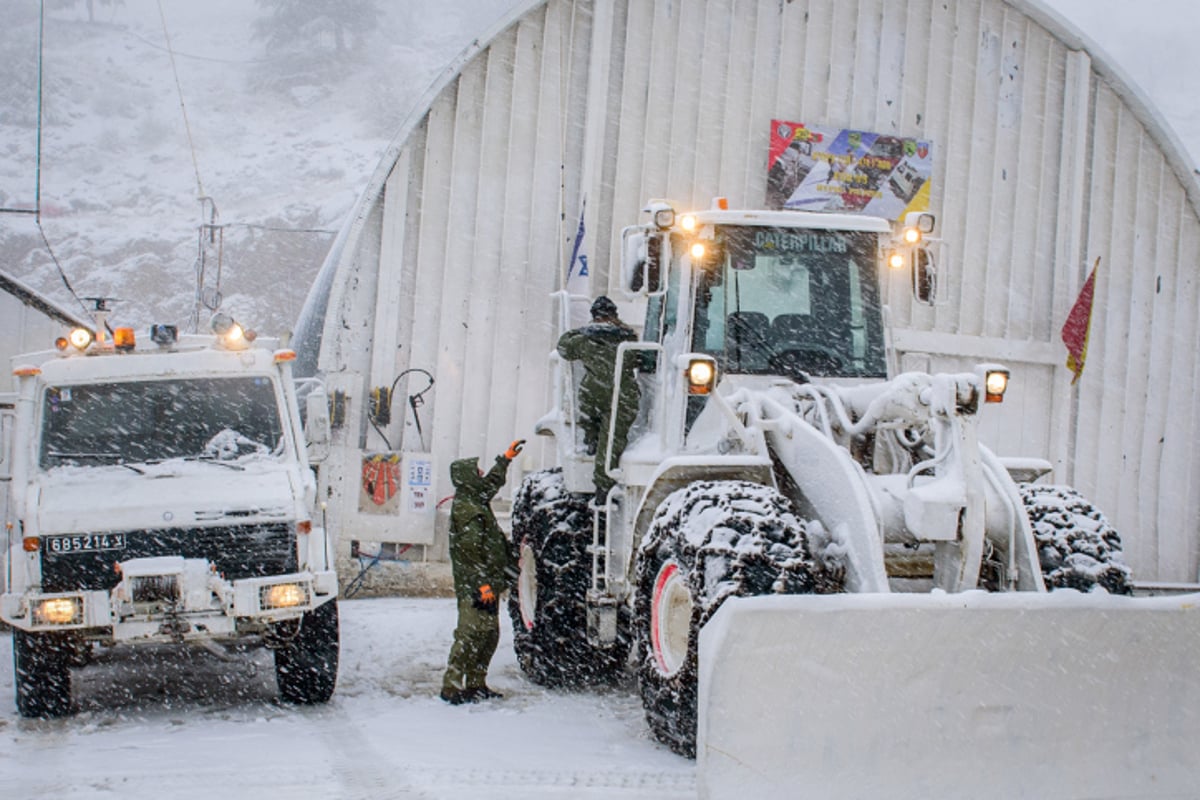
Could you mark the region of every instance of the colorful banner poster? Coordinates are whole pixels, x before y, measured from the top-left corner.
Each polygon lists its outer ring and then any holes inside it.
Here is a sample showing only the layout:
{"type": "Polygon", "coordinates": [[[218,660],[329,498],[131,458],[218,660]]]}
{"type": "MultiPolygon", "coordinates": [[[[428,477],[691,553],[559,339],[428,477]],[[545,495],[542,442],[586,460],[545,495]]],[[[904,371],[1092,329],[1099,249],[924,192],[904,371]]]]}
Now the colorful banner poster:
{"type": "Polygon", "coordinates": [[[907,212],[928,210],[932,167],[932,144],[927,140],[777,120],[772,120],[766,200],[767,208],[867,214],[900,221],[907,212]]]}

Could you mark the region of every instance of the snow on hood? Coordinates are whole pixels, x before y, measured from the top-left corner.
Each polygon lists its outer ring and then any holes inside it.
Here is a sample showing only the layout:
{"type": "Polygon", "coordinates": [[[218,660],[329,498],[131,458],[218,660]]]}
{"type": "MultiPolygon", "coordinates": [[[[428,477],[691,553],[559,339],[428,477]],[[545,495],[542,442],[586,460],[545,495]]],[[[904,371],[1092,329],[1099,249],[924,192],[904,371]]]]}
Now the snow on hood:
{"type": "Polygon", "coordinates": [[[95,468],[61,467],[38,476],[38,522],[41,533],[137,529],[254,522],[287,519],[294,515],[296,495],[287,469],[266,461],[222,462],[188,461],[178,459],[162,463],[133,465],[140,473],[130,467],[110,466],[95,468]]]}

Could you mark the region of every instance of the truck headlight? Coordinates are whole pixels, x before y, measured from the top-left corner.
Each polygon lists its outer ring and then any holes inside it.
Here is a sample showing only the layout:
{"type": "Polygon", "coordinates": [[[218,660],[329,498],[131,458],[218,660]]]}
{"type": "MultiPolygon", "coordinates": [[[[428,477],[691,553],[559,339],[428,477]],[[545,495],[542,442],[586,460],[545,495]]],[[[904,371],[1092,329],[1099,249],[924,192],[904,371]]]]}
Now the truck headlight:
{"type": "Polygon", "coordinates": [[[285,583],[260,587],[259,597],[261,610],[288,608],[309,604],[309,594],[307,585],[295,583],[285,583]]]}
{"type": "Polygon", "coordinates": [[[55,597],[39,600],[33,606],[33,618],[36,625],[61,625],[80,624],[82,620],[82,602],[80,597],[55,597]]]}

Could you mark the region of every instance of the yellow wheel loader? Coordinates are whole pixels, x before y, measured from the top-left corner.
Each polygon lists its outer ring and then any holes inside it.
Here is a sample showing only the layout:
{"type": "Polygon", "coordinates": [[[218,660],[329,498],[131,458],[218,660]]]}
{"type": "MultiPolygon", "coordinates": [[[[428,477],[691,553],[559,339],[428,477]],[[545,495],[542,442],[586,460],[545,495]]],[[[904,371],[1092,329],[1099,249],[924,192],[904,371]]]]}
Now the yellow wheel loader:
{"type": "Polygon", "coordinates": [[[575,367],[554,357],[558,403],[537,427],[556,438],[559,467],[528,476],[514,498],[513,536],[521,571],[510,601],[518,660],[532,680],[557,687],[612,682],[632,663],[651,733],[675,752],[699,758],[701,794],[716,797],[936,797],[1103,796],[1145,785],[1198,787],[1200,774],[1187,748],[1200,742],[1200,681],[1195,677],[1200,628],[1194,597],[1134,598],[1118,535],[1095,507],[1071,488],[1036,482],[1051,466],[1035,459],[1003,460],[978,441],[978,417],[1003,398],[1009,373],[996,363],[958,374],[897,373],[882,299],[887,280],[905,280],[920,303],[936,299],[940,277],[932,253],[933,216],[909,214],[900,230],[881,219],[857,215],[728,210],[720,201],[710,210],[683,215],[663,201],[649,204],[649,222],[624,229],[619,280],[629,307],[646,309],[641,340],[619,346],[611,409],[636,379],[641,407],[624,452],[589,453],[582,436],[575,367]],[[593,458],[603,458],[616,487],[602,498],[594,495],[593,458]]]}

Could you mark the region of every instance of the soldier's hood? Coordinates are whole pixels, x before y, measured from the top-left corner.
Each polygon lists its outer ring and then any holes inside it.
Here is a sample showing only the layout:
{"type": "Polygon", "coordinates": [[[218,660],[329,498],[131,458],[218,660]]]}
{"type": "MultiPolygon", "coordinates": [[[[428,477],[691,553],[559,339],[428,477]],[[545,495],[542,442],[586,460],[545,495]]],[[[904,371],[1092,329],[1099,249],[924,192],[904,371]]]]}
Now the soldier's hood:
{"type": "Polygon", "coordinates": [[[482,480],[479,474],[478,461],[476,457],[458,459],[450,464],[450,474],[452,485],[458,490],[478,488],[482,480]]]}

